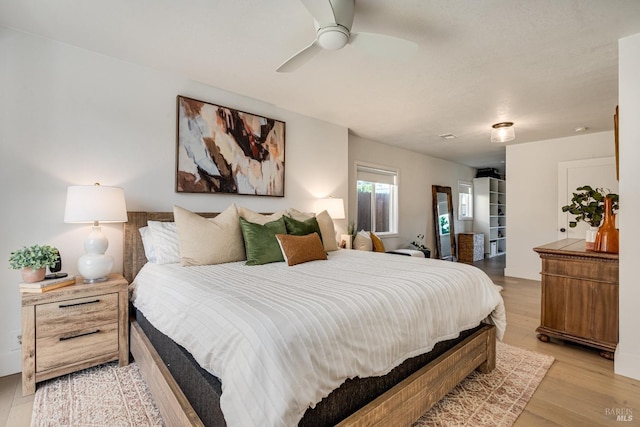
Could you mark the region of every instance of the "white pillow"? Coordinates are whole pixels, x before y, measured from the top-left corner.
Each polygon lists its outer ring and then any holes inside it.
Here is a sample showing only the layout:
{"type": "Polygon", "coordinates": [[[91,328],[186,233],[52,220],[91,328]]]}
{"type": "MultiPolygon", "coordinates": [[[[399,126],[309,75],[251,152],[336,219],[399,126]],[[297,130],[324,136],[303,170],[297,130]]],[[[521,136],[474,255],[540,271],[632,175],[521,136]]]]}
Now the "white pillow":
{"type": "Polygon", "coordinates": [[[373,246],[371,237],[369,233],[361,229],[356,235],[354,239],[353,245],[353,249],[357,250],[368,251],[372,251],[373,246]]]}
{"type": "Polygon", "coordinates": [[[239,217],[236,205],[232,204],[216,217],[208,219],[178,206],[174,206],[174,216],[177,227],[180,249],[181,264],[187,266],[220,264],[230,262],[241,261],[246,259],[244,242],[240,225],[239,217]]]}
{"type": "Polygon", "coordinates": [[[177,228],[175,222],[148,221],[147,224],[151,231],[155,252],[156,264],[180,263],[180,258],[179,242],[177,228]]]}
{"type": "Polygon", "coordinates": [[[149,226],[144,226],[139,229],[141,236],[144,250],[147,261],[156,264],[158,263],[156,256],[154,243],[153,240],[152,232],[149,226]]]}

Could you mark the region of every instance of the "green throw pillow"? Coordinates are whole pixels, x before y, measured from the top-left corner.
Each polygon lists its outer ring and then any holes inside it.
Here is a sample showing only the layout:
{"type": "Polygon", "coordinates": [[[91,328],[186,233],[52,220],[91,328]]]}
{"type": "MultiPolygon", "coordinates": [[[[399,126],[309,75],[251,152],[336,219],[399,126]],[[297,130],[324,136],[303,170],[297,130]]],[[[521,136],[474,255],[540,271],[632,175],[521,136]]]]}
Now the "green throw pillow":
{"type": "Polygon", "coordinates": [[[310,218],[304,221],[300,221],[287,216],[283,216],[287,231],[289,235],[303,236],[306,235],[311,234],[314,232],[318,233],[318,236],[322,237],[319,225],[315,217],[310,218]]]}
{"type": "Polygon", "coordinates": [[[246,265],[258,265],[276,262],[283,262],[284,260],[280,246],[275,236],[277,234],[286,234],[287,232],[284,220],[283,218],[267,223],[263,225],[252,223],[240,217],[240,223],[245,245],[247,260],[246,265]]]}

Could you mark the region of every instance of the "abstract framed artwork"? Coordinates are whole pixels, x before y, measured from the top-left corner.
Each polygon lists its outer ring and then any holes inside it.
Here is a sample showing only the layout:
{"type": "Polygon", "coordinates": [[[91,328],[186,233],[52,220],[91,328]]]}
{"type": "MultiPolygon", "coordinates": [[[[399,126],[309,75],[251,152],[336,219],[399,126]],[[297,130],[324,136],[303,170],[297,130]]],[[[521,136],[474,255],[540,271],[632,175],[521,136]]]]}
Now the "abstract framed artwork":
{"type": "Polygon", "coordinates": [[[178,95],[177,100],[177,122],[176,193],[214,193],[284,197],[285,157],[285,122],[185,97],[178,95]]]}

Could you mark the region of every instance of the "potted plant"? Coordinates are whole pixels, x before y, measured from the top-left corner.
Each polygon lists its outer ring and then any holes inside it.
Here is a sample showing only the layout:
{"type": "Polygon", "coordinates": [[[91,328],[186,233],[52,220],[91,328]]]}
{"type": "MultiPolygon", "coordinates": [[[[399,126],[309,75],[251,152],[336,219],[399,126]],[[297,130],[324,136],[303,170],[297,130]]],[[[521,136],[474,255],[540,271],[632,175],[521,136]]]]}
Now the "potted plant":
{"type": "Polygon", "coordinates": [[[596,188],[586,185],[577,188],[571,199],[571,203],[562,207],[562,212],[567,212],[575,216],[575,220],[569,222],[569,228],[575,228],[578,222],[582,221],[588,224],[590,228],[587,232],[586,237],[587,249],[592,251],[596,232],[604,216],[605,208],[605,198],[610,198],[612,201],[612,211],[615,212],[618,208],[618,202],[619,196],[614,193],[610,193],[606,190],[602,188],[596,188]]]}
{"type": "Polygon", "coordinates": [[[423,252],[425,256],[425,258],[430,258],[430,253],[431,253],[430,249],[426,246],[424,244],[424,236],[423,234],[419,234],[416,236],[418,240],[410,242],[410,245],[423,252]]]}
{"type": "Polygon", "coordinates": [[[22,277],[24,282],[35,282],[43,280],[46,272],[46,268],[55,266],[59,258],[59,253],[57,249],[47,245],[35,245],[28,247],[24,247],[11,253],[9,260],[10,267],[14,269],[22,269],[22,277]]]}

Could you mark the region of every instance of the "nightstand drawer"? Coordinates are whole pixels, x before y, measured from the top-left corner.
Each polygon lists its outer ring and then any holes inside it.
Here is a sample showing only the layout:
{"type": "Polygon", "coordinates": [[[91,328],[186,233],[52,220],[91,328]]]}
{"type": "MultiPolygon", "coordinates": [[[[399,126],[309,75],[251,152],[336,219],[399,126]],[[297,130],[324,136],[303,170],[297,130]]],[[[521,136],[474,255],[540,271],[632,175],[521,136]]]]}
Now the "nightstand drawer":
{"type": "Polygon", "coordinates": [[[36,306],[36,338],[40,338],[74,332],[80,330],[111,323],[118,323],[118,293],[113,293],[91,297],[72,299],[51,303],[43,304],[36,306]]]}
{"type": "Polygon", "coordinates": [[[36,338],[36,372],[54,368],[110,354],[117,358],[118,352],[118,322],[103,324],[96,327],[81,329],[76,328],[75,331],[36,338]]]}

